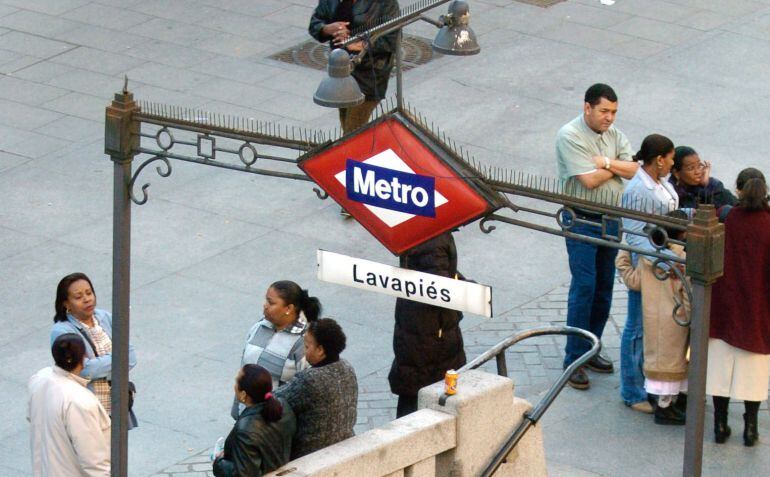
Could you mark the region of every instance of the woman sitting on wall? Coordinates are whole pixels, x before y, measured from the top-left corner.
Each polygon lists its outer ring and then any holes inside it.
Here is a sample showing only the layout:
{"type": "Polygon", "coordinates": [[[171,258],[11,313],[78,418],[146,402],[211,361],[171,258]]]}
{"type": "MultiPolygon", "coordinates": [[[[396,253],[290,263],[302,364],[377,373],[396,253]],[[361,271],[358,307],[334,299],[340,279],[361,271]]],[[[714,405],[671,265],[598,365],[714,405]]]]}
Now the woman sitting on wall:
{"type": "Polygon", "coordinates": [[[293,441],[291,458],[296,459],[353,436],[353,428],[356,422],[358,389],[354,370],[346,360],[339,358],[346,345],[346,336],[335,320],[324,318],[309,324],[304,336],[305,356],[311,367],[301,371],[287,384],[277,390],[275,394],[287,400],[297,416],[297,431],[293,441]]]}
{"type": "Polygon", "coordinates": [[[215,458],[212,466],[215,477],[259,477],[274,470],[289,461],[292,437],[296,429],[296,421],[291,408],[272,395],[272,379],[269,372],[259,365],[248,364],[243,366],[236,377],[234,388],[237,400],[245,406],[230,433],[225,440],[223,453],[215,458]]]}

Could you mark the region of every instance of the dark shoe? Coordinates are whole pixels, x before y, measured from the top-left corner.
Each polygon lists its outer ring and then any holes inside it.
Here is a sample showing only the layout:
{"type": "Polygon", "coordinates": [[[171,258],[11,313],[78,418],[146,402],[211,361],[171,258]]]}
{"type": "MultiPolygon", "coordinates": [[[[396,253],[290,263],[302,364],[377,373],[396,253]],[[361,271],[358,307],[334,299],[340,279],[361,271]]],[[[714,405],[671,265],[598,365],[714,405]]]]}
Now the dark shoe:
{"type": "Polygon", "coordinates": [[[590,387],[590,383],[587,375],[582,367],[579,367],[571,374],[567,382],[572,388],[580,390],[585,390],[590,387]]]}
{"type": "Polygon", "coordinates": [[[715,412],[714,417],[714,426],[715,442],[719,444],[725,443],[727,439],[731,434],[731,429],[727,423],[728,421],[728,413],[715,412]]]}
{"type": "Polygon", "coordinates": [[[757,414],[744,414],[744,434],[743,432],[744,445],[750,447],[754,446],[758,439],[757,418],[757,414]]]}
{"type": "Polygon", "coordinates": [[[591,360],[587,362],[585,366],[592,371],[599,373],[614,373],[614,368],[613,363],[609,360],[597,354],[591,360]]]}
{"type": "Polygon", "coordinates": [[[352,218],[352,216],[348,211],[343,208],[340,209],[340,214],[343,218],[347,219],[352,218]]]}
{"type": "Polygon", "coordinates": [[[662,425],[685,425],[685,416],[681,413],[672,405],[669,406],[664,408],[656,406],[654,413],[654,423],[662,425]]]}
{"type": "Polygon", "coordinates": [[[676,409],[682,413],[682,414],[686,415],[687,405],[687,394],[679,393],[679,394],[674,405],[676,409]]]}

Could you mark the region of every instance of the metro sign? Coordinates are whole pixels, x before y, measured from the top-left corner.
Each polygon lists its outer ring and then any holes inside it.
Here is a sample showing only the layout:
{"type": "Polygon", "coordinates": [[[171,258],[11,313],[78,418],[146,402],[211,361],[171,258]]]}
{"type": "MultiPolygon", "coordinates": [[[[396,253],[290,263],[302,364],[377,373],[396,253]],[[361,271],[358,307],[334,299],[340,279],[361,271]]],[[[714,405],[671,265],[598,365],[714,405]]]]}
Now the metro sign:
{"type": "Polygon", "coordinates": [[[448,147],[400,113],[390,113],[349,136],[311,151],[300,159],[299,167],[355,218],[391,252],[398,255],[425,241],[489,213],[496,207],[497,195],[487,187],[463,161],[455,156],[448,147]]]}

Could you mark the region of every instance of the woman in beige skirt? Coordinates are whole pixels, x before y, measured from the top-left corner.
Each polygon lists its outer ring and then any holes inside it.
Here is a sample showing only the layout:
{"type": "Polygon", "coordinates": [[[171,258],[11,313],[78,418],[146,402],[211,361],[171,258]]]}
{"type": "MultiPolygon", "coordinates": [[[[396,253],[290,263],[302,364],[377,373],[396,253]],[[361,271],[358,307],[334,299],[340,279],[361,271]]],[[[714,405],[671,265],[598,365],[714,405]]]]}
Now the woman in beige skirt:
{"type": "Polygon", "coordinates": [[[730,210],[725,220],[724,274],[714,285],[712,295],[707,384],[707,393],[713,395],[715,442],[722,443],[730,436],[731,430],[727,423],[729,398],[743,400],[745,406],[743,439],[746,446],[754,446],[758,438],[757,417],[760,402],[768,399],[768,387],[770,380],[770,210],[767,185],[761,172],[750,167],[740,173],[737,180],[739,205],[730,210]]]}

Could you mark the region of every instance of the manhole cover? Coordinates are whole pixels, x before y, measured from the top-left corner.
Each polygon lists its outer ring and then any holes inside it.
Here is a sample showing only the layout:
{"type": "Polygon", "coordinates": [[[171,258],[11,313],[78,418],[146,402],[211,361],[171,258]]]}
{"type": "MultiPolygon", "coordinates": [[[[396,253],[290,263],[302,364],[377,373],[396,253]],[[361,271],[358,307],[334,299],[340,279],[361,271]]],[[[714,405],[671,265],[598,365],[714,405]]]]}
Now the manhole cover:
{"type": "MultiPolygon", "coordinates": [[[[272,59],[320,70],[326,69],[329,48],[327,43],[319,43],[312,39],[269,56],[272,59]]],[[[427,63],[433,59],[442,55],[433,51],[431,47],[431,41],[421,37],[404,34],[402,41],[402,50],[403,70],[405,71],[427,63]]]]}
{"type": "Polygon", "coordinates": [[[542,7],[546,8],[566,0],[515,0],[521,3],[542,7]]]}

